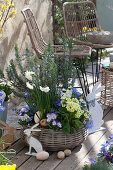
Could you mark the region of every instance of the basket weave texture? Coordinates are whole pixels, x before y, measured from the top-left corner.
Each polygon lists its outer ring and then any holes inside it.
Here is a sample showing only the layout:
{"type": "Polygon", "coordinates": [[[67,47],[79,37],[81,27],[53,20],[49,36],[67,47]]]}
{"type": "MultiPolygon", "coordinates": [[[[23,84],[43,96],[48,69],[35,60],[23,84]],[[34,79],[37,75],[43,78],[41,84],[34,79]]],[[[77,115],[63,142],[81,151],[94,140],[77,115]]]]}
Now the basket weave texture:
{"type": "Polygon", "coordinates": [[[109,69],[103,68],[102,67],[101,80],[101,85],[105,86],[105,88],[101,93],[101,103],[105,105],[107,105],[113,107],[113,71],[109,69]]]}
{"type": "Polygon", "coordinates": [[[87,35],[87,40],[92,43],[97,44],[104,44],[102,45],[112,44],[113,42],[113,34],[106,35],[102,35],[98,34],[99,35],[94,35],[94,34],[90,32],[91,33],[87,33],[86,37],[87,35]]]}
{"type": "Polygon", "coordinates": [[[57,151],[67,149],[71,149],[75,147],[76,146],[80,145],[86,138],[88,134],[87,129],[85,128],[81,128],[81,129],[77,131],[76,130],[74,134],[72,134],[66,135],[62,130],[58,131],[54,131],[51,129],[44,129],[42,128],[40,132],[36,133],[36,132],[32,135],[35,137],[42,143],[44,149],[48,151],[57,151]]]}

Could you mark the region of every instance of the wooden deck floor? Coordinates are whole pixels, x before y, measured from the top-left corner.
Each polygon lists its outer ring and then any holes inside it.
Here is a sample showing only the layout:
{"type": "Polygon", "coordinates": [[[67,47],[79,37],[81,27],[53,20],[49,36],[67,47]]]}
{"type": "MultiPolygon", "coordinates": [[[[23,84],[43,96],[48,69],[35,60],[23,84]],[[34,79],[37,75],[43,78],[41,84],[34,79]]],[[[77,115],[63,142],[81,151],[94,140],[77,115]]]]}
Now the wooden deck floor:
{"type": "Polygon", "coordinates": [[[12,146],[17,152],[16,159],[13,160],[13,162],[17,164],[17,170],[82,170],[82,168],[87,162],[89,165],[89,158],[95,157],[99,150],[101,145],[102,144],[108,139],[106,138],[112,134],[113,134],[113,108],[107,108],[104,112],[104,126],[106,129],[102,131],[99,131],[93,134],[89,135],[82,145],[79,146],[72,150],[72,154],[68,157],[62,160],[57,159],[57,152],[51,152],[50,155],[49,159],[45,161],[39,161],[34,157],[26,156],[25,153],[26,152],[28,151],[28,147],[25,146],[24,142],[20,139],[16,141],[15,142],[12,146]]]}

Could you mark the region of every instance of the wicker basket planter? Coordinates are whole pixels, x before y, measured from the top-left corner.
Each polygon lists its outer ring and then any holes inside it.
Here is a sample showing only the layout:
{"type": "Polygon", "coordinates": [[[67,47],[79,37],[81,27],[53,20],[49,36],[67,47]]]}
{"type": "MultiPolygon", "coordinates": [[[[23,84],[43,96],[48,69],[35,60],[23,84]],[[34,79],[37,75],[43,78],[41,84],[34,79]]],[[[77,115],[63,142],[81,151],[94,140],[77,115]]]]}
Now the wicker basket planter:
{"type": "Polygon", "coordinates": [[[105,105],[113,107],[113,71],[109,69],[105,68],[102,68],[101,79],[101,85],[105,86],[105,88],[101,94],[101,103],[105,105]]]}
{"type": "Polygon", "coordinates": [[[91,32],[87,33],[86,37],[87,35],[87,41],[88,41],[95,44],[104,44],[102,45],[112,44],[113,42],[113,34],[112,33],[107,35],[103,35],[99,34],[96,35],[91,32]]]}
{"type": "Polygon", "coordinates": [[[81,129],[77,131],[76,130],[74,134],[72,134],[66,135],[62,130],[58,131],[54,131],[51,129],[41,129],[41,132],[36,133],[36,132],[32,135],[35,137],[42,143],[44,149],[48,151],[56,151],[63,150],[68,148],[68,149],[70,148],[71,149],[75,147],[76,146],[80,145],[86,138],[88,134],[87,129],[85,128],[81,128],[81,129]]]}

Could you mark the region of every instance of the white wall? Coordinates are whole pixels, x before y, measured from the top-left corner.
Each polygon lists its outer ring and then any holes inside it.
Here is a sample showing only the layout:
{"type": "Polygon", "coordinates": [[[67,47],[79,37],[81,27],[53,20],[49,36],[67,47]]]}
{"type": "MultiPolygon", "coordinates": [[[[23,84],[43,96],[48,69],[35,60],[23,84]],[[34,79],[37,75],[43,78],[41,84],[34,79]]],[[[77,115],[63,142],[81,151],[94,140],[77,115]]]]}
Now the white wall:
{"type": "Polygon", "coordinates": [[[16,42],[18,45],[22,52],[26,45],[27,44],[29,44],[30,48],[32,46],[28,35],[27,32],[27,28],[25,22],[24,24],[24,19],[22,13],[21,15],[21,10],[27,6],[31,8],[33,12],[40,29],[46,42],[48,42],[48,39],[52,39],[52,32],[51,13],[51,1],[49,0],[15,0],[16,9],[18,10],[15,19],[10,19],[8,22],[5,32],[4,32],[2,40],[0,40],[0,68],[2,68],[3,69],[7,67],[8,63],[11,58],[14,58],[14,46],[16,42]]]}

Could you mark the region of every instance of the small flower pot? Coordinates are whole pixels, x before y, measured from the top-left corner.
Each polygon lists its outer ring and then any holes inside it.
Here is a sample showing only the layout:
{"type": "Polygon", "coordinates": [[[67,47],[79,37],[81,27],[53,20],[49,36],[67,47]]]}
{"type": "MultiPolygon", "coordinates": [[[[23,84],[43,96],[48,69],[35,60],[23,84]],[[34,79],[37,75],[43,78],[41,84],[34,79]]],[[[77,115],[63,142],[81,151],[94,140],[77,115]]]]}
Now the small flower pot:
{"type": "Polygon", "coordinates": [[[15,170],[16,168],[16,164],[12,164],[14,165],[0,165],[0,170],[15,170]]]}

